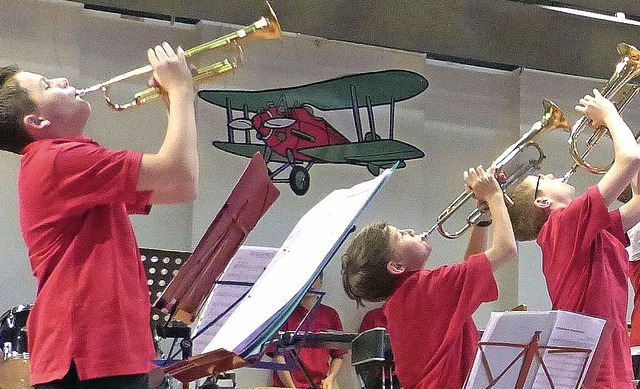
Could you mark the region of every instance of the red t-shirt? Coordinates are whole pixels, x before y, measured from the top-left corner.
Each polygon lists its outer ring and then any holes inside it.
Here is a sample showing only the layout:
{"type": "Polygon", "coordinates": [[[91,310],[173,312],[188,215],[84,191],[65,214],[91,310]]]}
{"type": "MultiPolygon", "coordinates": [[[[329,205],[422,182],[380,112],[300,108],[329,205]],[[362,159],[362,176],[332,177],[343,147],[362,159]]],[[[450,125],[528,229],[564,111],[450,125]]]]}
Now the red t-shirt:
{"type": "Polygon", "coordinates": [[[596,388],[630,388],[633,377],[626,321],[628,298],[628,254],[624,247],[630,244],[623,228],[619,210],[609,211],[597,187],[593,185],[582,195],[575,198],[567,207],[551,212],[537,239],[543,254],[542,265],[553,310],[560,309],[602,318],[607,320],[607,331],[612,331],[610,343],[602,345],[607,348],[597,376],[596,388]]]}
{"type": "Polygon", "coordinates": [[[386,319],[384,315],[384,306],[369,311],[365,314],[363,318],[359,330],[359,334],[367,330],[379,327],[382,327],[386,328],[386,319]]]}
{"type": "Polygon", "coordinates": [[[496,300],[498,296],[497,287],[489,261],[483,252],[472,256],[466,261],[452,265],[442,266],[432,270],[422,270],[405,274],[398,283],[396,290],[386,303],[384,310],[394,358],[396,373],[404,389],[457,389],[461,388],[471,368],[479,339],[479,333],[471,316],[481,303],[496,300]]]}
{"type": "Polygon", "coordinates": [[[640,261],[629,261],[629,278],[634,291],[634,301],[631,318],[631,331],[629,339],[630,341],[630,346],[640,346],[640,261]]]}
{"type": "MultiPolygon", "coordinates": [[[[298,356],[300,360],[309,374],[316,387],[321,387],[321,381],[326,378],[329,371],[329,364],[331,359],[341,357],[349,351],[345,349],[309,348],[304,347],[300,349],[298,356]]],[[[320,304],[317,310],[313,321],[309,330],[311,332],[317,332],[329,330],[339,331],[343,330],[342,323],[336,310],[324,304],[320,304]]],[[[294,310],[281,329],[283,331],[295,331],[309,310],[299,304],[294,310]]],[[[300,369],[296,368],[290,372],[296,388],[310,388],[309,383],[304,374],[300,369]]],[[[276,372],[273,372],[273,384],[277,387],[284,387],[276,372]]],[[[308,327],[304,326],[300,328],[303,332],[308,327]]]]}
{"type": "Polygon", "coordinates": [[[63,378],[74,359],[80,380],[107,376],[146,373],[153,367],[154,350],[150,328],[150,300],[146,277],[128,214],[149,212],[148,203],[151,193],[136,191],[141,154],[129,151],[109,151],[84,137],[66,139],[50,139],[33,142],[24,149],[18,177],[19,210],[22,235],[27,247],[32,270],[37,282],[37,295],[27,323],[32,385],[63,378]]]}

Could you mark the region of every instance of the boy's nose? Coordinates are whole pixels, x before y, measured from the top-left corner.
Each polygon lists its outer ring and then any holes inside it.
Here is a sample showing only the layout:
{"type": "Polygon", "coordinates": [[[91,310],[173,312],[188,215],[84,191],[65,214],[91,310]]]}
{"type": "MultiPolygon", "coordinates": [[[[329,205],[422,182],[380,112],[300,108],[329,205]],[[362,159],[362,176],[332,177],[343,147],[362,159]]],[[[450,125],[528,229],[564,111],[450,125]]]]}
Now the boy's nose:
{"type": "Polygon", "coordinates": [[[64,78],[57,78],[56,80],[55,78],[56,85],[60,88],[66,88],[69,86],[69,82],[68,79],[64,78]]]}

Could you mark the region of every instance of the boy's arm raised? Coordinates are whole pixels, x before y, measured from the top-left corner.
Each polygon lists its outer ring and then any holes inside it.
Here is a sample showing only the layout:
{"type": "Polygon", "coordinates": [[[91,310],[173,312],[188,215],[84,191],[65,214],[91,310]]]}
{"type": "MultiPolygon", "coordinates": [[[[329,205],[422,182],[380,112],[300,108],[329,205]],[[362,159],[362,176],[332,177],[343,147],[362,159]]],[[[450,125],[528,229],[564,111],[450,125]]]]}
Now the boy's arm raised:
{"type": "Polygon", "coordinates": [[[464,255],[464,260],[466,260],[472,255],[477,254],[486,250],[487,249],[488,231],[489,229],[485,227],[471,226],[471,233],[464,255]]]}
{"type": "Polygon", "coordinates": [[[489,196],[485,199],[492,213],[493,224],[492,245],[485,253],[494,271],[499,267],[514,258],[517,253],[517,247],[511,223],[505,203],[503,193],[500,191],[489,196]]]}
{"type": "Polygon", "coordinates": [[[639,174],[634,177],[631,182],[632,196],[630,200],[624,204],[619,208],[620,213],[624,230],[627,231],[640,222],[640,195],[638,192],[638,184],[640,181],[640,171],[639,174]]]}
{"type": "Polygon", "coordinates": [[[194,200],[197,191],[198,175],[198,166],[197,143],[194,102],[195,95],[192,76],[185,59],[184,52],[180,47],[175,53],[170,45],[165,42],[162,46],[158,46],[148,51],[149,62],[154,68],[154,78],[167,94],[168,98],[168,123],[165,138],[158,152],[154,154],[143,154],[139,174],[137,190],[152,190],[151,203],[176,203],[194,200]]]}
{"type": "Polygon", "coordinates": [[[492,215],[493,223],[492,246],[484,252],[491,264],[493,270],[496,270],[501,265],[514,258],[517,253],[517,247],[512,227],[505,203],[502,191],[494,175],[494,166],[485,172],[481,165],[476,169],[469,169],[464,175],[465,181],[467,188],[473,191],[475,199],[479,202],[486,202],[492,215]]]}
{"type": "Polygon", "coordinates": [[[581,99],[575,110],[591,118],[593,127],[605,126],[609,129],[614,147],[614,163],[605,175],[598,182],[598,188],[606,204],[610,205],[620,194],[637,174],[640,167],[640,149],[631,131],[620,115],[613,104],[594,89],[594,96],[588,95],[581,99]]]}

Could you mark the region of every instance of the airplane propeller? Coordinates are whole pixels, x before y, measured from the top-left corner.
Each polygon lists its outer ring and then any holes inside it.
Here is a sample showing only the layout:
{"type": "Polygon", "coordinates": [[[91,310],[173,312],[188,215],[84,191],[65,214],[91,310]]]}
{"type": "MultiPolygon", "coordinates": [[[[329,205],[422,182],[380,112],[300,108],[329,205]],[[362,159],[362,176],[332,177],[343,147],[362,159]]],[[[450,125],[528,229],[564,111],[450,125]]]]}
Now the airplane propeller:
{"type": "Polygon", "coordinates": [[[235,130],[242,131],[247,131],[253,129],[253,125],[250,119],[242,118],[238,118],[233,120],[228,123],[228,127],[229,127],[235,130]]]}
{"type": "Polygon", "coordinates": [[[287,118],[272,118],[274,119],[269,119],[264,122],[264,127],[272,129],[278,129],[287,128],[295,123],[296,121],[295,119],[287,118]]]}

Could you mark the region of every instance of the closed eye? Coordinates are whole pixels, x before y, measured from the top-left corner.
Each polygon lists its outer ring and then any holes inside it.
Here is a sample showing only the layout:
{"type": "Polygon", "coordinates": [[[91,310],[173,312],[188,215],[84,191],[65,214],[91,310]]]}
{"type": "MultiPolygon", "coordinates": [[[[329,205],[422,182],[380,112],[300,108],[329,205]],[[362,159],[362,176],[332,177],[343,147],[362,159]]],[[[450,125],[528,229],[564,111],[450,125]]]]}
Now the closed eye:
{"type": "Polygon", "coordinates": [[[42,78],[41,81],[44,86],[44,90],[50,89],[51,87],[51,83],[48,79],[44,78],[42,78]]]}

